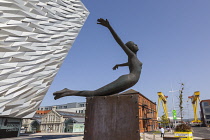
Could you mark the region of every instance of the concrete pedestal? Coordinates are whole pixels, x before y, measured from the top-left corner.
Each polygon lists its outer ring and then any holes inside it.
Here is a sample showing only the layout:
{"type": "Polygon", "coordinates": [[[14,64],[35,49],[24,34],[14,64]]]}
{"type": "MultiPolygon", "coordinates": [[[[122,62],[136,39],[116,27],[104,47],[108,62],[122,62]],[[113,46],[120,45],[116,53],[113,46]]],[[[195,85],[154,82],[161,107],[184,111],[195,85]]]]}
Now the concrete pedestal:
{"type": "Polygon", "coordinates": [[[91,97],[87,98],[86,114],[85,127],[84,140],[138,140],[140,139],[139,128],[139,114],[138,97],[137,93],[136,95],[131,94],[133,95],[123,95],[107,96],[91,97]]]}

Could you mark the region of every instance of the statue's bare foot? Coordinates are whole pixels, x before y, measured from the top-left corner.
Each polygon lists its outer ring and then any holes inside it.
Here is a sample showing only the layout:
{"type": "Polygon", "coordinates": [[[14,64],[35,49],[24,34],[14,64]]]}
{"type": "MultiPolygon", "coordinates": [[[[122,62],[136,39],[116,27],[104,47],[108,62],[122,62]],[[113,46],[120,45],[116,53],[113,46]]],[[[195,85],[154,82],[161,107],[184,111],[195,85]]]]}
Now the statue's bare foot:
{"type": "Polygon", "coordinates": [[[66,88],[62,89],[64,90],[58,91],[53,93],[54,97],[55,101],[56,100],[65,96],[67,96],[65,94],[70,90],[66,88]]]}
{"type": "Polygon", "coordinates": [[[55,101],[56,100],[63,97],[67,96],[71,96],[75,95],[76,91],[67,89],[67,88],[62,89],[64,90],[58,91],[53,93],[54,97],[55,101]]]}

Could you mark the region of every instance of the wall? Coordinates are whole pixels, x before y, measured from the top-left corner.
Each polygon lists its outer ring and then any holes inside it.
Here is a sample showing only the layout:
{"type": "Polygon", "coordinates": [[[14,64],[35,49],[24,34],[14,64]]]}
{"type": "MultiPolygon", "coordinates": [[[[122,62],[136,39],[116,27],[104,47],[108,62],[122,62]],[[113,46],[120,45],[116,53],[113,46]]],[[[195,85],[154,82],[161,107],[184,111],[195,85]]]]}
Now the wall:
{"type": "Polygon", "coordinates": [[[158,126],[157,120],[156,105],[156,104],[151,101],[141,94],[137,94],[140,96],[138,96],[139,100],[138,98],[139,108],[139,113],[140,119],[139,117],[140,124],[139,122],[140,132],[151,131],[156,130],[158,126]]]}

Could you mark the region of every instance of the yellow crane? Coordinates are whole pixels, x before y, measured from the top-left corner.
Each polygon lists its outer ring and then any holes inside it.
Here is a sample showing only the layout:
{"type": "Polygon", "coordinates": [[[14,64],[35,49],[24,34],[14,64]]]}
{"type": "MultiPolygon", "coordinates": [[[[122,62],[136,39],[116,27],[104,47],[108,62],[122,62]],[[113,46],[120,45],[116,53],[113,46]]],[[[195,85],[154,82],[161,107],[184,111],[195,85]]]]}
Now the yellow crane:
{"type": "Polygon", "coordinates": [[[201,92],[197,91],[193,93],[195,94],[193,95],[188,97],[190,100],[191,98],[191,101],[194,113],[194,120],[190,121],[194,124],[197,125],[201,124],[201,120],[198,119],[197,110],[198,112],[198,104],[200,101],[200,97],[199,99],[200,93],[201,92]]]}
{"type": "Polygon", "coordinates": [[[157,116],[158,118],[158,113],[160,105],[160,101],[162,104],[162,108],[163,106],[164,113],[167,119],[168,117],[168,113],[167,104],[167,100],[168,96],[166,96],[161,92],[156,93],[158,94],[158,105],[157,112],[157,116]]]}

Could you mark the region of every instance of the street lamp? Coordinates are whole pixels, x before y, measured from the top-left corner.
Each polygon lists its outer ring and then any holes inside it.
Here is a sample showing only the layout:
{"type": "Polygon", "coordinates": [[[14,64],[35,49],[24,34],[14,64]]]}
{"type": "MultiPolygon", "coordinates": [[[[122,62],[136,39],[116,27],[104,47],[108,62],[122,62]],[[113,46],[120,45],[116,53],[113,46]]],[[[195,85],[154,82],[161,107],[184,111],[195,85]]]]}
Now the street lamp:
{"type": "MultiPolygon", "coordinates": [[[[171,91],[168,91],[172,93],[172,98],[173,106],[173,110],[175,110],[174,98],[174,94],[173,93],[178,91],[180,90],[173,90],[172,85],[171,87],[171,91]]],[[[174,125],[176,128],[176,120],[174,118],[174,125]]]]}

